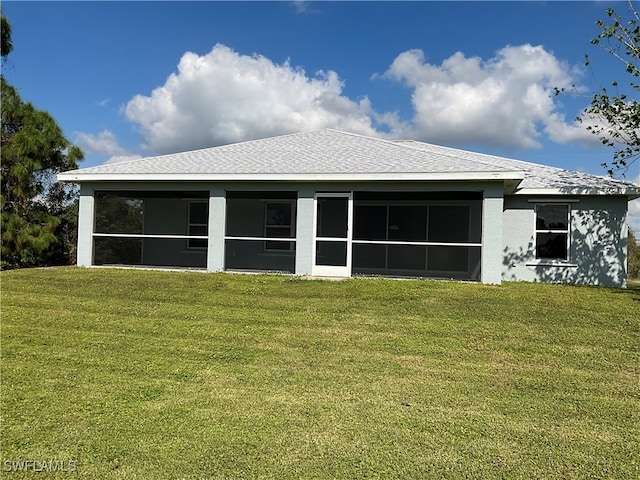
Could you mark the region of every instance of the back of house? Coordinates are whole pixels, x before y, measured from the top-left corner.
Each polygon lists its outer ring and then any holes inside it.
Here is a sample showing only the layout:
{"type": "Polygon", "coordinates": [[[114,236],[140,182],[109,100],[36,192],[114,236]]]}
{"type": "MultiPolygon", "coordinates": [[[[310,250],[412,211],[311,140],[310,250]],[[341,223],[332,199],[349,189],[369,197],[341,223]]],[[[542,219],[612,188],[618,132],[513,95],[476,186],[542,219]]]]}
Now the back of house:
{"type": "Polygon", "coordinates": [[[504,280],[556,282],[623,287],[626,283],[628,201],[640,197],[640,186],[628,182],[504,158],[413,141],[391,141],[326,129],[81,169],[59,174],[59,180],[81,184],[78,230],[78,265],[189,268],[217,271],[280,272],[301,275],[346,277],[357,275],[446,278],[497,284],[504,280]]]}

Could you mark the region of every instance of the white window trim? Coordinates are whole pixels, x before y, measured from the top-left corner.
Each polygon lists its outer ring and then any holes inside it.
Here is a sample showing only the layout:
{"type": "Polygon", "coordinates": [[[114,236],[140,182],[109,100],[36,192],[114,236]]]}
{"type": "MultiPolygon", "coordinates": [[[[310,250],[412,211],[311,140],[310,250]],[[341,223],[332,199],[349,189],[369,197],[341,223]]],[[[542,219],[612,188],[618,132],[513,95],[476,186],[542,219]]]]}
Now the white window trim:
{"type": "Polygon", "coordinates": [[[572,219],[572,212],[571,203],[567,202],[558,202],[546,201],[544,202],[536,202],[534,205],[534,224],[533,247],[534,261],[527,263],[527,265],[548,266],[572,266],[571,261],[571,253],[570,249],[571,241],[572,219]],[[566,234],[567,238],[566,251],[567,253],[566,258],[562,259],[538,258],[537,253],[537,237],[539,233],[562,234],[566,234]],[[567,229],[563,230],[555,229],[541,230],[537,228],[537,212],[539,206],[548,206],[546,205],[561,206],[567,206],[567,229]]]}
{"type": "Polygon", "coordinates": [[[264,250],[267,252],[287,252],[295,250],[295,235],[296,229],[295,230],[296,208],[296,200],[281,200],[276,199],[272,200],[265,200],[264,209],[264,238],[266,239],[264,242],[264,250]],[[268,225],[267,222],[268,218],[267,214],[268,208],[270,204],[287,204],[291,206],[291,223],[288,225],[268,225]],[[294,237],[269,237],[267,233],[267,228],[288,228],[290,232],[294,237]],[[284,249],[268,248],[269,242],[275,242],[289,242],[288,248],[284,249]]]}

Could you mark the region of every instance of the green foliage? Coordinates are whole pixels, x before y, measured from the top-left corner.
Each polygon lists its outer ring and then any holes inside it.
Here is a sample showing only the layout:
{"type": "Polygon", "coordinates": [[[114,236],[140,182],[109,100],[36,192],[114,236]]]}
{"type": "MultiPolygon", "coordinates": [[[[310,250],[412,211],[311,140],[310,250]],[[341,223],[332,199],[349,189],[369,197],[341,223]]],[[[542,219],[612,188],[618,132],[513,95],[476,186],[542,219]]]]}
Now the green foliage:
{"type": "MultiPolygon", "coordinates": [[[[625,172],[640,156],[640,104],[637,99],[640,89],[638,82],[640,75],[640,16],[633,2],[628,0],[628,18],[624,18],[611,8],[607,9],[608,21],[597,20],[596,25],[603,30],[591,43],[600,47],[624,64],[626,74],[630,76],[629,87],[634,94],[633,98],[619,90],[617,81],[612,81],[612,88],[601,87],[600,91],[593,94],[590,105],[585,111],[586,117],[598,119],[599,123],[595,125],[590,125],[586,128],[599,137],[602,143],[615,149],[612,162],[602,164],[611,176],[617,171],[625,172]]],[[[590,58],[586,56],[586,65],[590,65],[590,58]]],[[[578,117],[577,121],[583,121],[582,117],[578,117]]]]}
{"type": "Polygon", "coordinates": [[[8,21],[5,16],[0,16],[1,30],[0,34],[1,36],[1,42],[0,55],[4,61],[13,49],[13,45],[11,37],[11,27],[8,21]]]}
{"type": "Polygon", "coordinates": [[[628,231],[628,277],[632,279],[636,279],[640,278],[640,246],[636,237],[633,231],[630,228],[628,231]]]}
{"type": "MultiPolygon", "coordinates": [[[[1,139],[2,161],[0,165],[0,194],[1,238],[2,242],[0,268],[11,268],[44,265],[68,264],[73,258],[75,245],[77,206],[75,189],[55,182],[55,173],[76,168],[83,155],[79,148],[70,144],[51,115],[22,100],[17,90],[1,76],[1,139]]],[[[1,15],[2,39],[1,54],[4,62],[13,48],[10,23],[1,15]]]]}
{"type": "MultiPolygon", "coordinates": [[[[23,101],[15,88],[1,78],[2,127],[1,134],[2,162],[0,166],[0,180],[2,184],[0,197],[2,241],[2,268],[12,268],[47,264],[52,258],[53,250],[68,241],[57,237],[62,232],[69,231],[69,215],[65,214],[75,194],[74,190],[55,182],[55,173],[76,168],[83,156],[80,149],[70,144],[53,118],[47,112],[36,109],[32,104],[23,101]]],[[[53,263],[61,263],[60,259],[53,263]]]]}

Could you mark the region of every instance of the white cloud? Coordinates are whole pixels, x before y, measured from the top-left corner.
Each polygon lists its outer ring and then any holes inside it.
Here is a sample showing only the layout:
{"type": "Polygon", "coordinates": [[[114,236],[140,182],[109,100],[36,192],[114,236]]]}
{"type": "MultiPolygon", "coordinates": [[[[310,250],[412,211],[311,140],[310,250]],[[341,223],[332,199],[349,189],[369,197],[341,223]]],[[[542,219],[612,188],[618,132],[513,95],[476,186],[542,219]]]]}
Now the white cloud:
{"type": "Polygon", "coordinates": [[[140,155],[129,152],[120,146],[115,135],[109,130],[104,130],[96,134],[81,132],[75,132],[74,141],[85,153],[102,155],[110,157],[103,163],[116,163],[133,160],[141,158],[140,155]]]}
{"type": "Polygon", "coordinates": [[[408,50],[398,55],[382,77],[405,83],[412,89],[413,117],[407,120],[392,112],[376,112],[367,97],[357,100],[344,96],[344,82],[335,71],[320,71],[311,76],[287,62],[277,64],[262,55],[242,55],[219,43],[205,56],[189,52],[183,54],[176,71],[148,95],[136,95],[122,108],[126,118],[137,125],[143,137],[143,148],[154,153],[164,153],[212,146],[288,133],[331,127],[368,135],[415,139],[458,146],[481,145],[491,148],[510,148],[514,150],[540,147],[545,138],[557,143],[580,143],[599,147],[599,139],[587,130],[588,117],[583,124],[566,121],[553,88],[572,88],[578,75],[576,71],[541,46],[522,45],[504,47],[491,58],[467,57],[459,51],[439,64],[427,63],[422,50],[408,50]]]}
{"type": "MultiPolygon", "coordinates": [[[[628,207],[628,225],[633,231],[636,235],[636,237],[640,237],[640,198],[629,202],[628,207]]],[[[630,180],[637,185],[640,185],[640,173],[633,179],[630,180]]]]}
{"type": "Polygon", "coordinates": [[[636,199],[636,200],[629,202],[628,219],[628,225],[638,237],[640,234],[640,199],[636,199]]]}
{"type": "Polygon", "coordinates": [[[118,142],[114,134],[109,130],[104,130],[96,134],[81,132],[75,132],[74,141],[80,148],[88,153],[93,153],[112,156],[117,155],[122,155],[126,154],[125,150],[119,146],[118,142]]]}
{"type": "Polygon", "coordinates": [[[563,144],[574,143],[580,143],[586,146],[601,146],[602,144],[600,137],[587,130],[587,126],[595,126],[598,124],[597,120],[582,113],[582,123],[567,124],[562,116],[553,112],[548,117],[545,123],[545,131],[551,140],[557,143],[563,144]]]}
{"type": "Polygon", "coordinates": [[[412,100],[415,118],[402,126],[405,135],[429,141],[458,144],[473,143],[496,147],[528,148],[539,147],[543,132],[552,140],[559,143],[592,141],[592,135],[579,125],[566,123],[554,99],[554,87],[570,87],[575,75],[571,68],[541,46],[508,46],[498,51],[494,57],[486,61],[478,57],[468,58],[459,51],[438,65],[427,63],[421,50],[409,50],[398,55],[383,77],[402,81],[413,89],[412,100]]]}
{"type": "Polygon", "coordinates": [[[332,127],[369,135],[379,135],[372,126],[371,108],[367,99],[356,102],[342,95],[343,83],[336,72],[321,71],[311,78],[301,69],[292,67],[288,62],[279,65],[260,55],[241,55],[219,43],[207,54],[202,56],[188,52],[183,55],[178,66],[178,72],[169,76],[164,85],[153,90],[150,96],[138,95],[128,102],[123,112],[130,121],[137,123],[144,138],[144,147],[159,153],[191,149],[326,127],[332,127]]]}
{"type": "Polygon", "coordinates": [[[306,0],[293,0],[291,3],[293,6],[296,12],[300,14],[305,13],[309,11],[309,2],[306,0]]]}

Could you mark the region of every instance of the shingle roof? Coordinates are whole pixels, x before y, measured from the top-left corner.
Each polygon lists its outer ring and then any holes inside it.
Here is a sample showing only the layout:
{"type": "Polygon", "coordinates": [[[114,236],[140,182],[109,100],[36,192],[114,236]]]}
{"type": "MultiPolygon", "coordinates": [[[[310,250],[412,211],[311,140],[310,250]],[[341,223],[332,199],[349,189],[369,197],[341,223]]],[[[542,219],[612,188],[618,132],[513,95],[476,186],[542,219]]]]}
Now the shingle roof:
{"type": "Polygon", "coordinates": [[[640,195],[640,188],[627,182],[494,156],[412,141],[391,141],[327,129],[286,135],[203,149],[151,157],[69,171],[59,175],[59,180],[80,182],[84,181],[148,179],[215,180],[239,180],[259,177],[272,180],[280,177],[288,179],[303,177],[310,180],[361,179],[367,176],[377,179],[443,179],[510,179],[520,183],[519,189],[561,189],[565,188],[600,189],[628,194],[635,188],[640,195]]]}
{"type": "Polygon", "coordinates": [[[452,160],[458,158],[464,158],[468,155],[472,155],[475,161],[498,167],[508,168],[524,172],[525,176],[519,187],[520,190],[527,189],[566,189],[570,188],[583,189],[597,188],[602,189],[639,189],[640,194],[640,186],[624,181],[605,176],[601,176],[528,162],[490,155],[472,152],[415,141],[398,141],[397,143],[419,149],[426,152],[443,156],[449,156],[452,160]]]}

